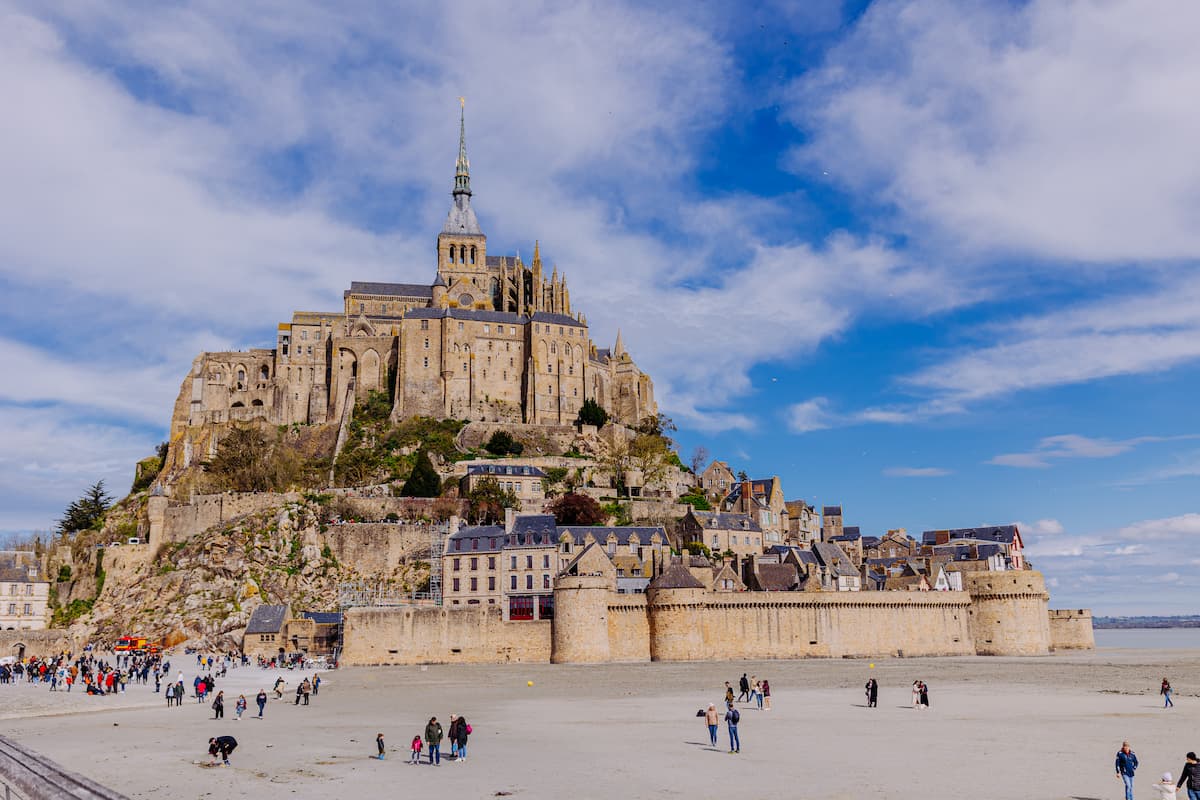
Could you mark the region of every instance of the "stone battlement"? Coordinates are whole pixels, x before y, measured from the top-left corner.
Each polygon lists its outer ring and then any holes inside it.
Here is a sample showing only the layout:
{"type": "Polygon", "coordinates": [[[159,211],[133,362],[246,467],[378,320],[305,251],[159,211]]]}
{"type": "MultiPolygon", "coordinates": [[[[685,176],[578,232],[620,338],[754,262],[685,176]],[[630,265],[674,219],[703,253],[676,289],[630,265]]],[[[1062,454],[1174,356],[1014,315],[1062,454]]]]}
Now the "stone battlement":
{"type": "Polygon", "coordinates": [[[982,655],[1046,655],[1054,649],[1091,647],[1089,611],[1049,612],[1041,573],[1022,571],[1018,574],[973,575],[964,592],[794,593],[770,592],[715,593],[697,588],[662,588],[641,596],[612,593],[607,581],[599,576],[562,576],[555,587],[555,617],[552,623],[504,622],[497,608],[440,609],[431,626],[416,625],[413,609],[352,609],[347,615],[345,664],[446,662],[549,661],[556,663],[600,663],[626,661],[730,660],[751,658],[856,657],[982,655]],[[455,646],[445,648],[447,631],[454,631],[455,646]]]}

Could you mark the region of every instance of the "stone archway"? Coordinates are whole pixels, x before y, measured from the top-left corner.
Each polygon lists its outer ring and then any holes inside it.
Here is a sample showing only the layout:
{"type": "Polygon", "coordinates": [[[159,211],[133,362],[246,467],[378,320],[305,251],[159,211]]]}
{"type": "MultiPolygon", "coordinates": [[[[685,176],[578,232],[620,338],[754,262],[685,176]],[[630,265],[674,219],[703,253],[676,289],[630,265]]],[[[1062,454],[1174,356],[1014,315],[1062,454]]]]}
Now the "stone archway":
{"type": "Polygon", "coordinates": [[[16,652],[12,654],[20,661],[24,661],[26,649],[26,644],[22,642],[15,642],[12,646],[12,648],[16,652]]]}

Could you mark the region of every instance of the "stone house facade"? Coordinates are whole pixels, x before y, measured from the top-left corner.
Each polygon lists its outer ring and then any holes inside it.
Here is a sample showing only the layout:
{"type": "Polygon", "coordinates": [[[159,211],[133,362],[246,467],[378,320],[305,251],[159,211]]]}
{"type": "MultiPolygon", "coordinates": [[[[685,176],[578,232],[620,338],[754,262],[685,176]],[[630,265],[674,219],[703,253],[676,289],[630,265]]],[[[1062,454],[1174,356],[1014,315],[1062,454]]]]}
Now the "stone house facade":
{"type": "Polygon", "coordinates": [[[715,554],[732,551],[738,560],[763,553],[765,539],[763,530],[755,518],[747,514],[724,512],[703,512],[690,508],[678,527],[681,542],[702,544],[715,554]]]}
{"type": "Polygon", "coordinates": [[[50,583],[41,577],[39,568],[31,563],[24,563],[17,559],[0,561],[0,630],[42,630],[48,627],[49,613],[49,595],[50,583]]]}

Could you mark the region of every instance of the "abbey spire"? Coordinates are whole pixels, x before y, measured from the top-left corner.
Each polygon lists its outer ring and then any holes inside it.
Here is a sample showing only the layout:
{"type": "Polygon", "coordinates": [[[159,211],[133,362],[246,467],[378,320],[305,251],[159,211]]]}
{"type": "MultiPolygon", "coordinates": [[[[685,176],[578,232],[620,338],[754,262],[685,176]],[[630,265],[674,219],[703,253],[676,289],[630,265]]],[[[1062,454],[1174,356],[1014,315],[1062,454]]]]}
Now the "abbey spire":
{"type": "Polygon", "coordinates": [[[465,100],[460,97],[460,140],[455,172],[452,206],[442,230],[442,234],[477,236],[483,235],[470,202],[472,194],[470,186],[469,161],[466,150],[465,137],[465,100]]]}
{"type": "Polygon", "coordinates": [[[455,185],[453,192],[453,196],[465,195],[470,196],[472,193],[470,187],[469,162],[466,151],[465,136],[465,99],[460,97],[460,136],[458,157],[456,162],[455,185]]]}

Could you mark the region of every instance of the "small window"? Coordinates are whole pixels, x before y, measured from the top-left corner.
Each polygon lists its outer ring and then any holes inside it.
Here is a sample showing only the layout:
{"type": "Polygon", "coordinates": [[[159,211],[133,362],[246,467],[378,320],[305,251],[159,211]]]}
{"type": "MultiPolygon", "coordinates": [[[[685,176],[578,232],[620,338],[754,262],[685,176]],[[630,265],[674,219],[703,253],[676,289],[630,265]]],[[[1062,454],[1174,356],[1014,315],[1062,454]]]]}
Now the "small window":
{"type": "Polygon", "coordinates": [[[478,579],[473,576],[470,580],[470,590],[473,592],[478,590],[478,579]]]}
{"type": "Polygon", "coordinates": [[[513,555],[510,558],[510,569],[514,570],[517,569],[517,556],[513,555]]]}
{"type": "Polygon", "coordinates": [[[488,590],[493,592],[496,588],[496,578],[493,576],[489,576],[488,581],[488,590]]]}
{"type": "Polygon", "coordinates": [[[484,326],[484,333],[486,334],[490,334],[490,325],[486,324],[484,326]]]}
{"type": "MultiPolygon", "coordinates": [[[[496,570],[496,557],[491,555],[488,559],[488,570],[496,570]]],[[[492,547],[495,548],[495,541],[493,538],[492,543],[492,547]]]]}
{"type": "Polygon", "coordinates": [[[453,571],[459,571],[461,566],[461,558],[453,558],[453,571]]]}
{"type": "Polygon", "coordinates": [[[517,590],[517,575],[510,575],[510,590],[517,590]]]}
{"type": "Polygon", "coordinates": [[[464,329],[464,323],[462,322],[458,322],[457,327],[458,330],[461,331],[464,329]]]}
{"type": "Polygon", "coordinates": [[[526,555],[526,569],[533,569],[533,555],[526,555]]]}
{"type": "Polygon", "coordinates": [[[533,574],[528,574],[524,577],[526,577],[526,589],[530,591],[533,587],[533,574]]]}
{"type": "Polygon", "coordinates": [[[454,592],[460,592],[460,578],[454,578],[452,582],[452,588],[454,592]]]}
{"type": "Polygon", "coordinates": [[[469,559],[470,563],[470,568],[473,572],[478,569],[478,558],[474,557],[469,559]]]}
{"type": "Polygon", "coordinates": [[[429,367],[429,360],[426,356],[423,360],[423,365],[426,369],[427,368],[429,367]]]}
{"type": "Polygon", "coordinates": [[[424,349],[428,350],[430,346],[430,341],[427,337],[424,340],[424,349]]]}
{"type": "Polygon", "coordinates": [[[547,573],[543,573],[543,589],[551,589],[550,580],[550,575],[547,573]]]}
{"type": "Polygon", "coordinates": [[[429,330],[429,322],[426,318],[421,320],[420,329],[423,330],[429,330]]]}
{"type": "Polygon", "coordinates": [[[543,556],[543,569],[549,569],[550,565],[550,556],[547,554],[543,556]]]}
{"type": "Polygon", "coordinates": [[[360,313],[365,313],[365,303],[360,303],[359,305],[359,309],[360,313]]]}

